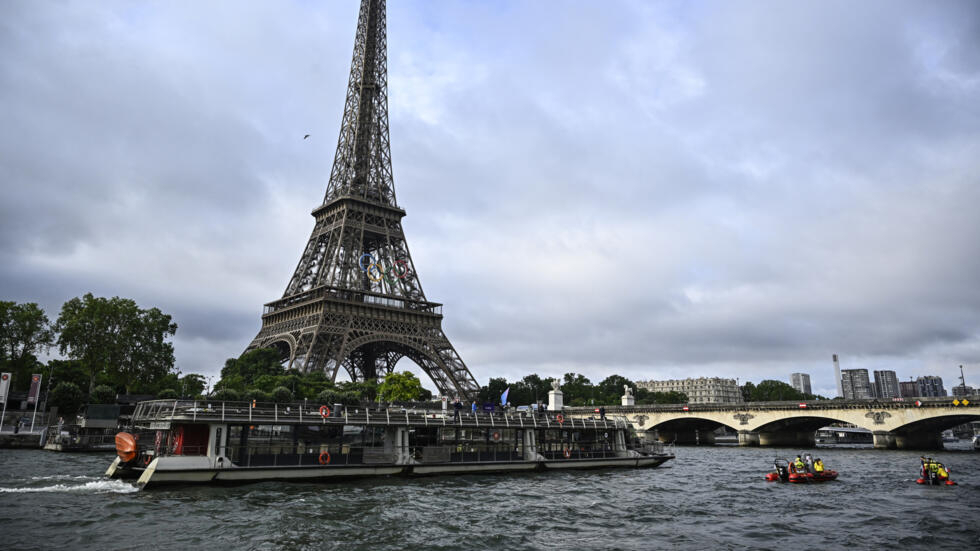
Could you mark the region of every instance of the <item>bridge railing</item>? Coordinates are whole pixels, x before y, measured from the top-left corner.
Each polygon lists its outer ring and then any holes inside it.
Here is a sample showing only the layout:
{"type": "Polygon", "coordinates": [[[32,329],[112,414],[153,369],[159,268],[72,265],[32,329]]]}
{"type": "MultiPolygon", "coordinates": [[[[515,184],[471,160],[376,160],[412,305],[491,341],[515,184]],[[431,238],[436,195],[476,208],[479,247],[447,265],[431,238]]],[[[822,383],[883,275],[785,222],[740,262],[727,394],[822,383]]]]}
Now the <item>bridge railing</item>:
{"type": "MultiPolygon", "coordinates": [[[[980,407],[980,396],[966,397],[969,406],[962,405],[964,397],[895,398],[891,399],[829,400],[808,400],[730,403],[707,403],[661,404],[625,406],[605,405],[606,415],[655,412],[659,413],[708,411],[713,412],[723,411],[766,410],[791,410],[888,409],[970,407],[980,407]],[[953,402],[958,401],[959,405],[953,402]]],[[[566,412],[579,415],[594,413],[595,405],[586,407],[565,407],[566,412]]]]}

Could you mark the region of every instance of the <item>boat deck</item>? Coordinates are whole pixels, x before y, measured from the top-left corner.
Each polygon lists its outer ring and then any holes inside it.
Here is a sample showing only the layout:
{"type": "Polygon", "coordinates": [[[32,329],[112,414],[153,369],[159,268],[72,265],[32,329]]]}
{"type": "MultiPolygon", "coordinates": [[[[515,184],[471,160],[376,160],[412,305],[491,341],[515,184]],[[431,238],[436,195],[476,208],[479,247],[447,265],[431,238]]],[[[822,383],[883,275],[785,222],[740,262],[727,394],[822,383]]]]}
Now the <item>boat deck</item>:
{"type": "Polygon", "coordinates": [[[456,426],[472,428],[535,428],[574,429],[629,428],[629,423],[619,418],[576,418],[548,412],[502,411],[498,412],[476,411],[460,411],[458,418],[452,410],[435,410],[408,408],[369,408],[354,406],[329,407],[321,413],[321,404],[303,403],[282,404],[272,403],[155,400],[140,403],[132,417],[134,426],[152,429],[166,429],[173,423],[207,423],[211,422],[265,424],[381,425],[386,426],[456,426]]]}

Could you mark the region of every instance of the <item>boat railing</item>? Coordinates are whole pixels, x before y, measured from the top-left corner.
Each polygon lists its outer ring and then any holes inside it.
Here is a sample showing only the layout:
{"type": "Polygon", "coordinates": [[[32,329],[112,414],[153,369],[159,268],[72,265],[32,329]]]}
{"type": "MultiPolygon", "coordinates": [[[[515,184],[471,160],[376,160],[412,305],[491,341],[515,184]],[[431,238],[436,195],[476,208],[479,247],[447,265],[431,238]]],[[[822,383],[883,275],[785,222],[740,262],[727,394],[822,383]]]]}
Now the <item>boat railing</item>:
{"type": "Polygon", "coordinates": [[[44,441],[47,443],[54,443],[64,445],[81,446],[79,447],[90,446],[107,445],[113,443],[117,430],[112,428],[98,429],[88,429],[76,424],[63,424],[59,425],[51,425],[45,428],[46,434],[44,441]]]}
{"type": "Polygon", "coordinates": [[[615,429],[629,427],[625,420],[610,418],[583,418],[551,412],[533,412],[512,410],[496,411],[463,411],[402,407],[396,408],[332,405],[309,402],[295,403],[235,402],[196,400],[155,400],[139,403],[132,417],[134,425],[166,429],[158,423],[215,422],[273,424],[332,424],[422,426],[459,426],[471,428],[615,429]]]}
{"type": "Polygon", "coordinates": [[[671,443],[667,443],[656,441],[651,442],[646,442],[637,449],[639,452],[650,455],[674,455],[674,445],[671,443]]]}

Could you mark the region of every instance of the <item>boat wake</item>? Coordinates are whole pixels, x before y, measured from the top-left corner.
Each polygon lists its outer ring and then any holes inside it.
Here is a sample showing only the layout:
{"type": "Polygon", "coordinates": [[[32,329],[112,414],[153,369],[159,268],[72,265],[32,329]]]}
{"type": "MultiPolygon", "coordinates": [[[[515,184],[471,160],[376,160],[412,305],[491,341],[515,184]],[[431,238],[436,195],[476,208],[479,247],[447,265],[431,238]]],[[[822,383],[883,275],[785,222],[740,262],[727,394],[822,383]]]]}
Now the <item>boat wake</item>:
{"type": "Polygon", "coordinates": [[[99,479],[80,484],[57,484],[49,486],[9,488],[0,488],[0,493],[40,493],[44,492],[65,493],[87,493],[94,494],[117,493],[123,494],[128,493],[133,493],[140,490],[136,487],[120,480],[109,480],[99,479]]]}

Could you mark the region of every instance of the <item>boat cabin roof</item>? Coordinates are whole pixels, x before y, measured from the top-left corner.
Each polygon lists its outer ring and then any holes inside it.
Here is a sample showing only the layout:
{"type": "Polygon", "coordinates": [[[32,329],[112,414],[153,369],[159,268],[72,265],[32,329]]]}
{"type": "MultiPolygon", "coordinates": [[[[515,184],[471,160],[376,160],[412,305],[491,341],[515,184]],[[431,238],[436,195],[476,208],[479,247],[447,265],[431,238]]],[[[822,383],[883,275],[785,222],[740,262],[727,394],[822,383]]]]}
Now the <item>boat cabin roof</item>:
{"type": "Polygon", "coordinates": [[[627,429],[630,425],[623,419],[610,417],[604,418],[575,418],[556,412],[532,412],[508,410],[500,412],[464,411],[456,418],[452,410],[401,407],[393,408],[377,408],[361,406],[341,406],[337,412],[334,407],[313,403],[264,403],[178,400],[153,400],[139,403],[131,420],[137,428],[166,429],[173,423],[238,423],[287,425],[291,424],[425,426],[456,426],[476,428],[620,429],[627,429]]]}

